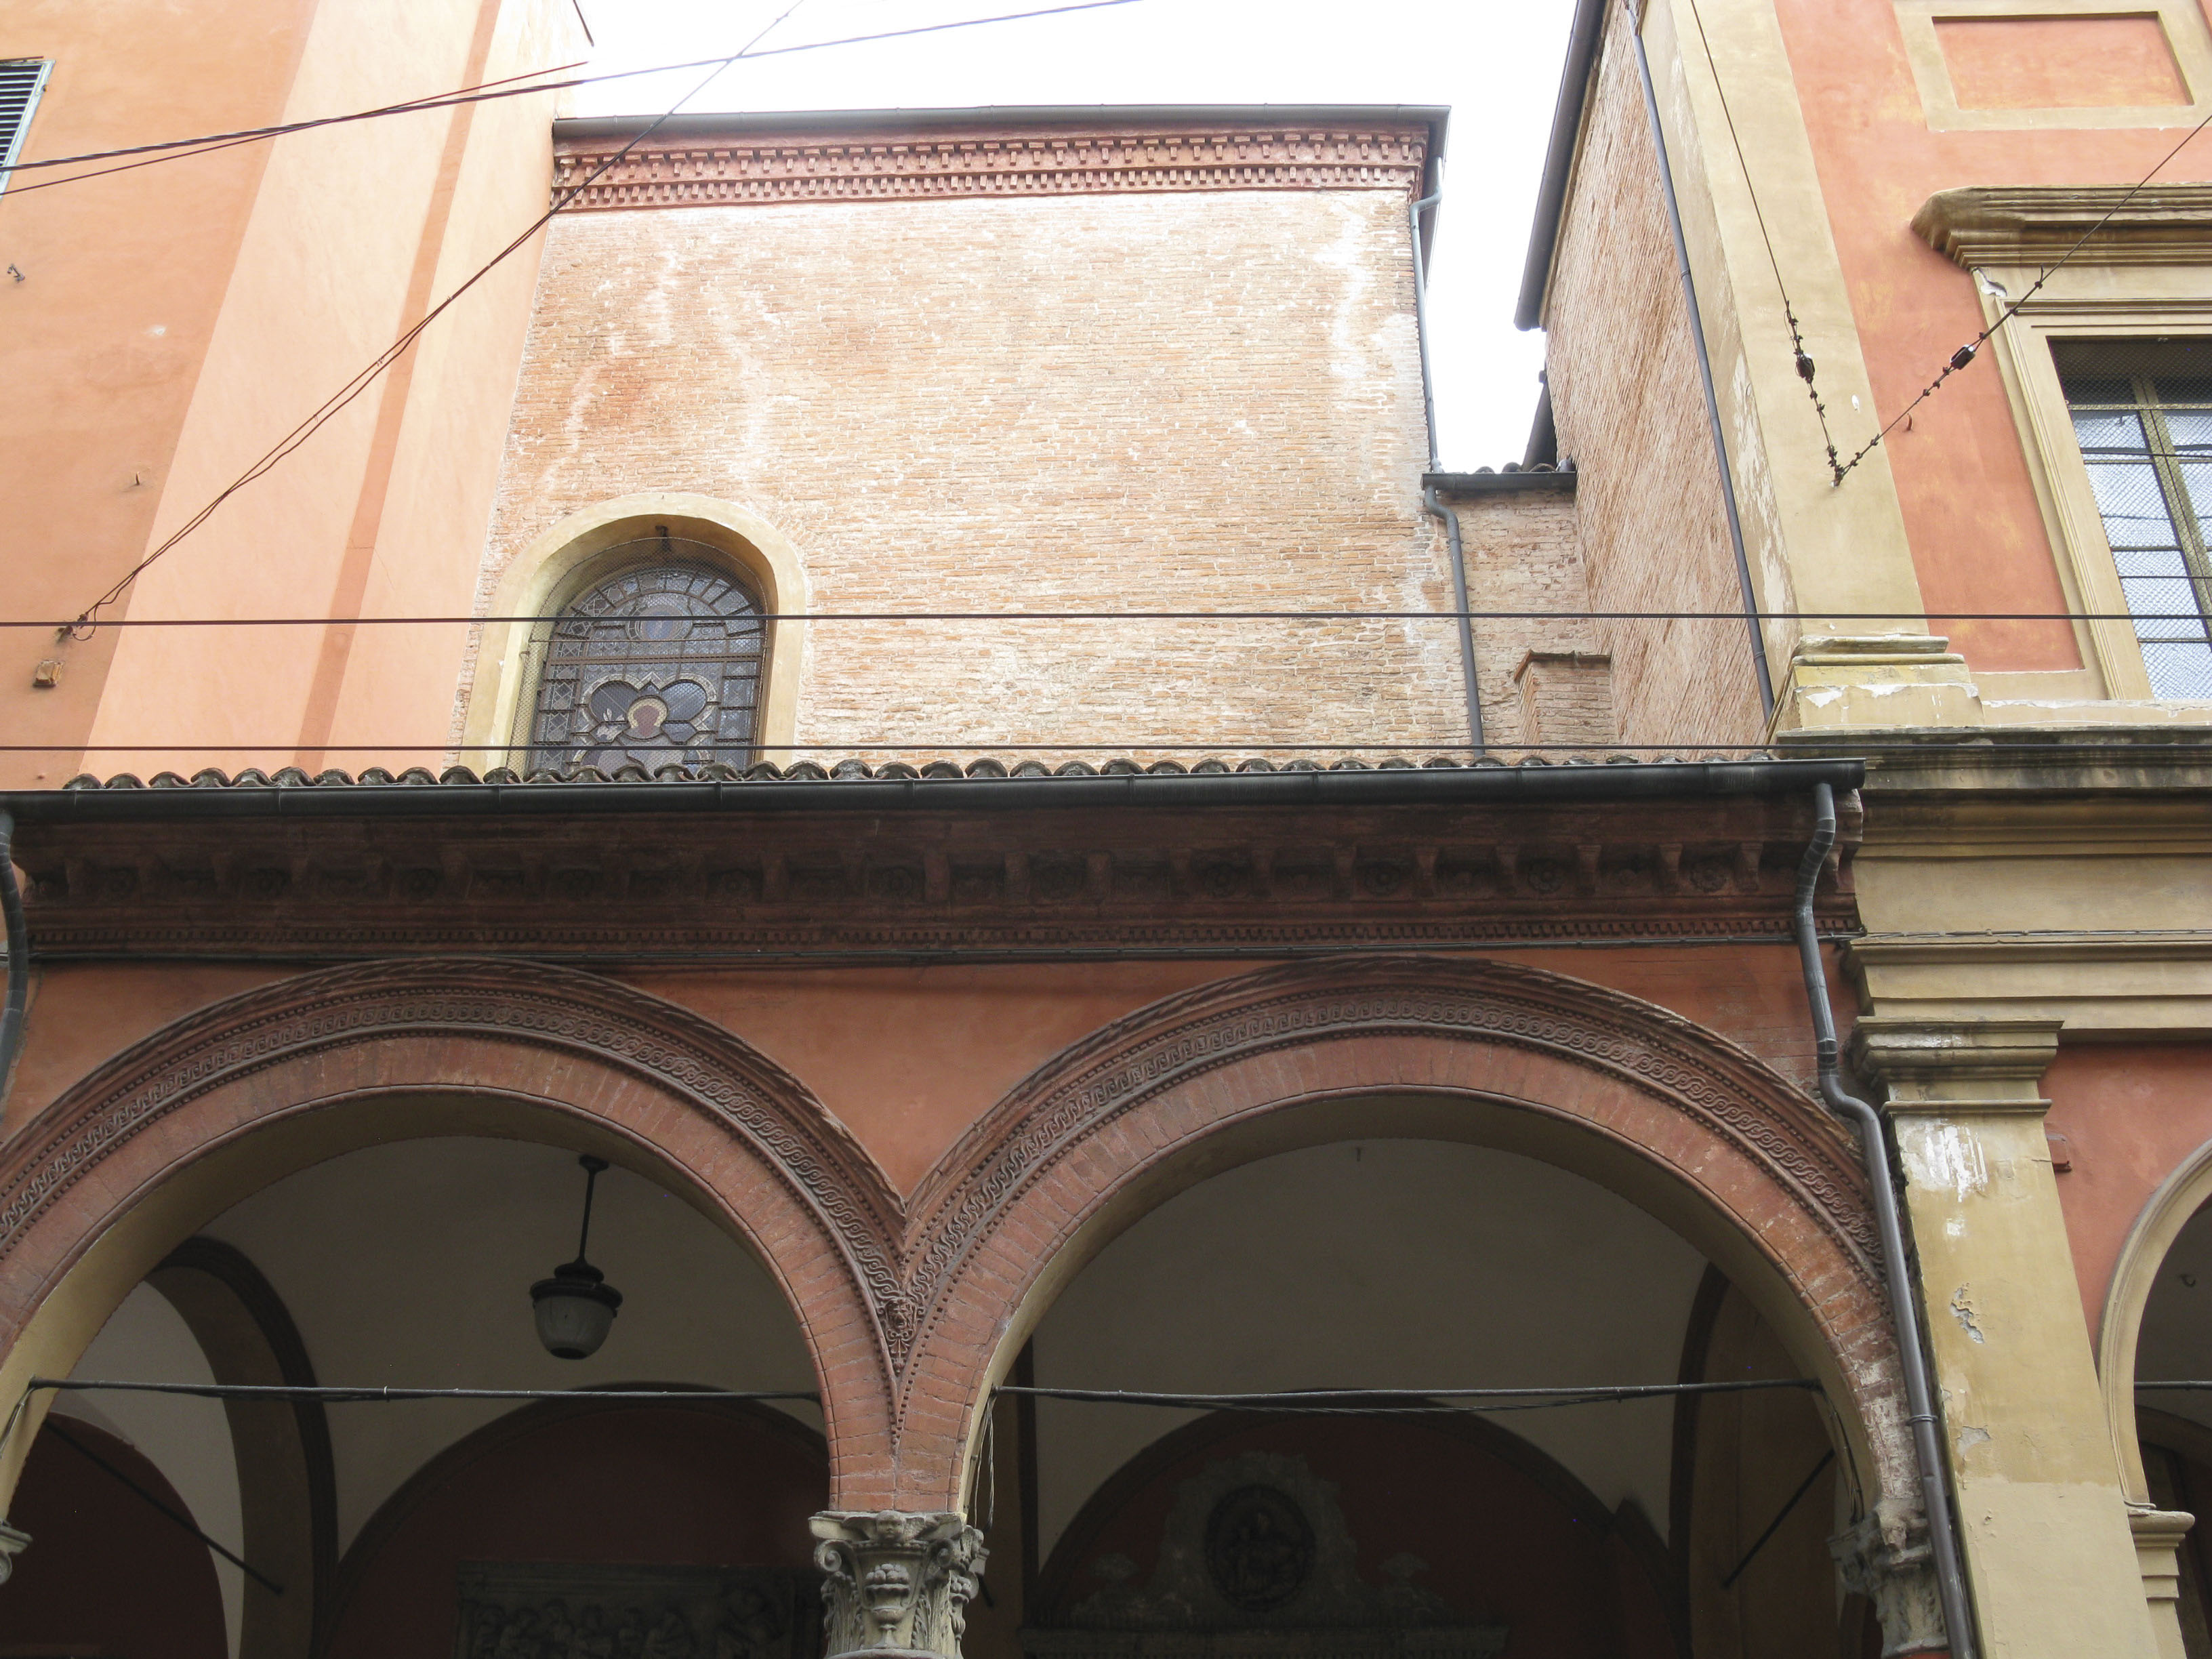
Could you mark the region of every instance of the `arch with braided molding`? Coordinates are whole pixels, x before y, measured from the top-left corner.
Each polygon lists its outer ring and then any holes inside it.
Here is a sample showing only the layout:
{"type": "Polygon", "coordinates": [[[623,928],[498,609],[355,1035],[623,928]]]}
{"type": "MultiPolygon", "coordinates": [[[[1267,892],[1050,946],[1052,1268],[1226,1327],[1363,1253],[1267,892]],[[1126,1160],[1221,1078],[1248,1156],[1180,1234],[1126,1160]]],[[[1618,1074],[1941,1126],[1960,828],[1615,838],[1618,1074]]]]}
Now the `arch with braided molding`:
{"type": "Polygon", "coordinates": [[[1917,1510],[1916,1479],[1868,1199],[1856,1144],[1802,1089],[1749,1053],[1656,1006],[1553,973],[1497,962],[1407,956],[1303,963],[1224,979],[1139,1010],[1062,1054],[1023,1082],[955,1145],[911,1200],[905,1276],[914,1308],[913,1354],[900,1371],[898,1508],[957,1508],[974,1474],[983,1404],[1058,1290],[1110,1238],[1176,1193],[1233,1165],[1301,1146],[1389,1136],[1473,1141],[1540,1158],[1607,1185],[1674,1227],[1742,1286],[1834,1406],[1840,1450],[1867,1508],[1917,1510]]]}
{"type": "MultiPolygon", "coordinates": [[[[496,959],[442,958],[356,965],[279,980],[175,1021],[86,1077],[13,1138],[0,1157],[0,1409],[12,1407],[31,1376],[64,1376],[125,1294],[176,1244],[241,1198],[295,1170],[368,1144],[440,1134],[500,1133],[574,1147],[644,1168],[752,1249],[785,1291],[822,1384],[830,1437],[864,1473],[878,1468],[888,1443],[889,1346],[875,1310],[892,1305],[897,1201],[859,1143],[798,1080],[727,1031],[660,999],[570,969],[496,959]]],[[[0,1494],[10,1489],[38,1418],[34,1408],[8,1446],[0,1494]]],[[[838,1500],[872,1493],[837,1480],[838,1500]]]]}

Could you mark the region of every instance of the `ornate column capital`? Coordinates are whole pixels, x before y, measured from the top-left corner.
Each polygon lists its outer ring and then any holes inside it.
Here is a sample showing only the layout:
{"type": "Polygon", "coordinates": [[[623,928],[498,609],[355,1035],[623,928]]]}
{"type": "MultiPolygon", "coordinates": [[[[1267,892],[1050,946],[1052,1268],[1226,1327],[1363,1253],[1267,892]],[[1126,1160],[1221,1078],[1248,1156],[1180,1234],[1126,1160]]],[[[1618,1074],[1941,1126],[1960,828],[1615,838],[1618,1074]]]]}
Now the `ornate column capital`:
{"type": "Polygon", "coordinates": [[[826,1659],[853,1654],[960,1659],[965,1605],[977,1591],[977,1577],[988,1556],[981,1533],[959,1512],[824,1512],[812,1516],[810,1526],[819,1541],[814,1559],[824,1575],[826,1659]]]}
{"type": "Polygon", "coordinates": [[[1882,1659],[1948,1653],[1941,1601],[1923,1513],[1894,1510],[1883,1507],[1830,1540],[1830,1548],[1846,1588],[1873,1601],[1883,1632],[1882,1659]]]}
{"type": "Polygon", "coordinates": [[[0,1583],[4,1583],[12,1575],[15,1559],[33,1542],[31,1535],[0,1520],[0,1583]]]}
{"type": "Polygon", "coordinates": [[[2050,1104],[2040,1094],[2040,1080],[2056,1057],[2063,1021],[2053,1019],[2002,1019],[1927,1020],[1869,1016],[1859,1020],[1850,1038],[1850,1054],[1856,1071],[1885,1085],[1892,1112],[1931,1112],[1948,1115],[1980,1112],[2042,1115],[2050,1104]]]}

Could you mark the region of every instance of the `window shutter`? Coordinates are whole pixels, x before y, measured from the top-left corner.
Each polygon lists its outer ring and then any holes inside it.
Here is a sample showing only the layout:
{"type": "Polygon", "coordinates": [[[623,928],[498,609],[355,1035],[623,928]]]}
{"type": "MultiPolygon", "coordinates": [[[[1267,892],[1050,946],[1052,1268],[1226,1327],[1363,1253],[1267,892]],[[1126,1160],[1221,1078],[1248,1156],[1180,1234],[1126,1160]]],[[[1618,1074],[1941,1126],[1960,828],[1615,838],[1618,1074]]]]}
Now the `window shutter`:
{"type": "MultiPolygon", "coordinates": [[[[51,66],[50,60],[27,58],[0,61],[0,165],[12,165],[15,161],[51,66]]],[[[0,189],[4,189],[12,174],[0,173],[0,189]]]]}

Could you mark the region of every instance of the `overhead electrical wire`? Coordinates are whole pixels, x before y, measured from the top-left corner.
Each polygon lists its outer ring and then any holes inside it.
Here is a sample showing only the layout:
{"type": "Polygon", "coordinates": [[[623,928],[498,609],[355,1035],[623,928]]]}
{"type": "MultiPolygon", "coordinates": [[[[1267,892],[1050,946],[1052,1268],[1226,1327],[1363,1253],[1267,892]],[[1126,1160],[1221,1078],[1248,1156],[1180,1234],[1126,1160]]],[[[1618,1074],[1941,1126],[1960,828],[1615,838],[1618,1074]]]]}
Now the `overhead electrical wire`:
{"type": "Polygon", "coordinates": [[[241,144],[339,124],[450,107],[501,98],[531,95],[582,83],[576,81],[518,87],[512,83],[581,66],[580,62],[537,70],[345,115],[69,156],[0,165],[0,175],[134,156],[146,159],[36,183],[14,185],[0,200],[13,200],[35,191],[96,178],[161,162],[212,153],[241,144]]]}
{"type": "Polygon", "coordinates": [[[2008,302],[1996,319],[1951,356],[1933,379],[1870,441],[1835,471],[1833,483],[1839,486],[1847,474],[1854,470],[1952,375],[1969,366],[1984,343],[2025,305],[2175,158],[2188,143],[2212,125],[2212,115],[2196,125],[2057,260],[2045,267],[2022,295],[2008,302]]]}
{"type": "MultiPolygon", "coordinates": [[[[1013,755],[1155,753],[1245,754],[1260,758],[1272,754],[1449,753],[1465,750],[1462,738],[1343,739],[1325,743],[1284,742],[1262,738],[1229,742],[1120,737],[1082,742],[1035,743],[1009,738],[920,738],[886,743],[824,739],[812,743],[696,742],[667,750],[666,765],[680,764],[683,754],[696,752],[824,755],[1004,752],[1013,755]]],[[[1956,741],[1885,738],[1839,731],[1823,752],[1972,752],[1978,757],[2048,751],[2107,751],[2128,743],[2077,739],[1994,743],[1988,727],[1973,727],[1956,741]]],[[[1672,741],[1500,744],[1502,752],[1614,756],[1660,755],[1746,756],[1776,759],[1788,745],[1770,742],[1728,743],[1694,738],[1672,741]]],[[[0,754],[258,754],[298,751],[296,739],[264,743],[0,744],[0,754]]],[[[318,744],[316,751],[329,754],[514,754],[543,747],[573,749],[621,747],[618,744],[453,744],[443,740],[318,744]]],[[[2212,738],[2212,728],[2160,728],[2159,744],[2133,744],[2137,750],[2180,746],[2188,739],[2212,738]]]]}
{"type": "MultiPolygon", "coordinates": [[[[511,87],[510,82],[581,66],[570,64],[368,110],[270,126],[0,166],[0,175],[134,156],[151,158],[40,183],[15,185],[6,193],[9,199],[58,184],[73,183],[145,166],[328,126],[622,80],[673,73],[714,65],[725,60],[708,58],[578,77],[525,87],[511,87]]],[[[1012,21],[1133,3],[1136,0],[1077,0],[1077,3],[753,51],[743,55],[747,61],[823,49],[927,34],[992,22],[1012,21]]]]}
{"type": "Polygon", "coordinates": [[[1816,365],[1808,352],[1750,173],[1726,94],[1696,0],[1690,0],[1690,9],[1710,70],[1730,140],[1784,306],[1796,372],[1802,380],[1817,415],[1834,482],[1840,483],[1844,472],[1824,404],[1815,384],[1816,365]]]}
{"type": "MultiPolygon", "coordinates": [[[[979,611],[936,611],[758,612],[734,617],[717,612],[655,612],[655,621],[725,623],[885,622],[1026,623],[1030,622],[1296,622],[1512,620],[1699,621],[1743,622],[1744,611],[1521,609],[1418,610],[1346,608],[1342,609],[1152,611],[1148,610],[979,611]]],[[[103,621],[101,627],[216,629],[268,627],[461,626],[550,624],[583,619],[565,612],[516,614],[340,617],[137,617],[103,621]]],[[[1747,614],[1755,621],[2079,622],[2200,622],[2198,613],[2031,611],[1757,611],[1747,614]]],[[[0,630],[51,629],[65,633],[78,623],[42,619],[0,619],[0,630]]]]}
{"type": "MultiPolygon", "coordinates": [[[[68,627],[72,637],[85,638],[98,624],[100,612],[119,599],[141,574],[209,520],[231,496],[267,474],[366,391],[410,349],[432,323],[649,137],[732,64],[755,56],[766,57],[802,49],[797,46],[757,52],[757,45],[805,3],[793,1],[734,54],[712,61],[708,73],[672,106],[558,197],[542,215],[428,311],[366,367],[97,598],[68,627]]],[[[1134,0],[1083,0],[1078,4],[931,26],[844,40],[810,43],[806,50],[1005,21],[1074,10],[1087,10],[1130,3],[1134,0]]]]}

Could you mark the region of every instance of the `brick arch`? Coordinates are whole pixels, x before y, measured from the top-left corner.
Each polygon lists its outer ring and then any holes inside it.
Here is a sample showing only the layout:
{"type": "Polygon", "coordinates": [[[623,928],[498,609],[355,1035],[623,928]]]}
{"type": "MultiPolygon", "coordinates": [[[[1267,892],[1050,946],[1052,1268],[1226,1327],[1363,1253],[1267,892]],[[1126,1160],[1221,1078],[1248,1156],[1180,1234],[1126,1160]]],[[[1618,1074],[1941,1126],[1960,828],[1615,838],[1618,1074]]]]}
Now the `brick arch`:
{"type": "Polygon", "coordinates": [[[750,1244],[784,1290],[822,1383],[831,1443],[867,1460],[885,1446],[891,1342],[881,1310],[900,1308],[893,1255],[900,1205],[866,1152],[798,1080],[727,1031],[659,998],[566,969],[489,958],[385,962],[309,974],[252,990],[183,1018],[100,1066],[39,1115],[0,1157],[0,1387],[11,1400],[32,1366],[75,1356],[121,1291],[64,1289],[95,1250],[118,1254],[121,1268],[78,1276],[132,1281],[173,1243],[159,1230],[190,1231],[206,1216],[171,1216],[180,1175],[243,1158],[255,1187],[333,1153],[311,1133],[343,1119],[350,1146],[452,1131],[453,1102],[480,1102],[503,1127],[520,1111],[567,1116],[587,1134],[636,1146],[691,1188],[694,1200],[750,1244]]]}
{"type": "Polygon", "coordinates": [[[1217,981],[1151,1006],[1104,1028],[1026,1079],[962,1139],[911,1200],[906,1279],[915,1312],[898,1403],[899,1506],[957,1507],[973,1452],[980,1406],[1055,1291],[1106,1238],[1202,1175],[1280,1147],[1249,1133],[1275,1118],[1337,1109],[1306,1142],[1398,1133],[1508,1145],[1601,1181],[1668,1220],[1738,1279],[1826,1383],[1866,1505],[1887,1497],[1916,1506],[1913,1465],[1864,1177],[1854,1141],[1802,1091],[1742,1048],[1656,1006],[1553,973],[1494,962],[1406,956],[1291,965],[1217,981]],[[1252,1150],[1208,1153],[1244,1135],[1252,1150]]]}

